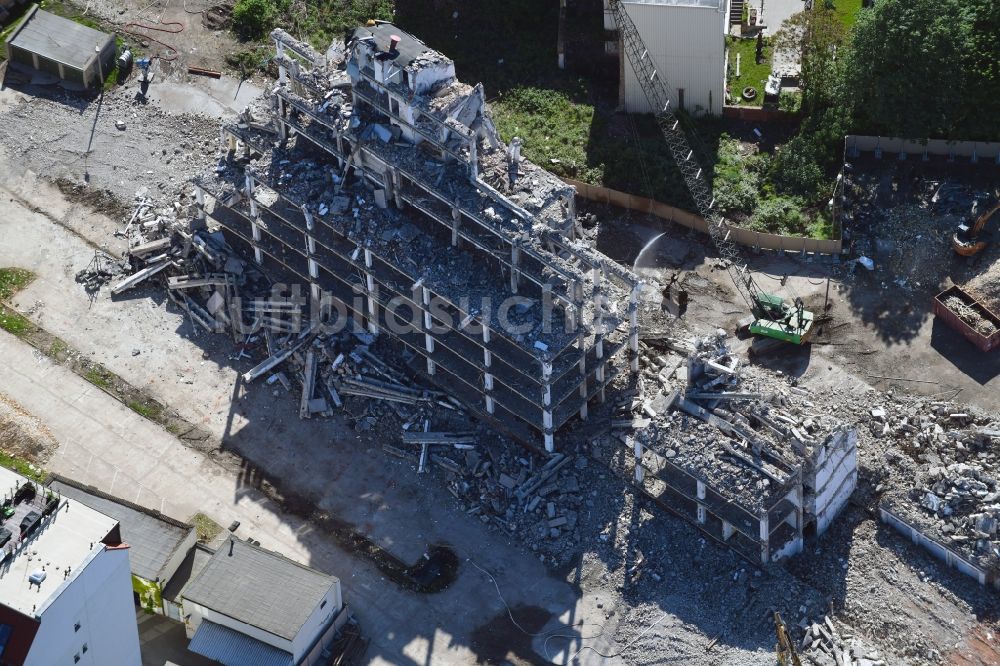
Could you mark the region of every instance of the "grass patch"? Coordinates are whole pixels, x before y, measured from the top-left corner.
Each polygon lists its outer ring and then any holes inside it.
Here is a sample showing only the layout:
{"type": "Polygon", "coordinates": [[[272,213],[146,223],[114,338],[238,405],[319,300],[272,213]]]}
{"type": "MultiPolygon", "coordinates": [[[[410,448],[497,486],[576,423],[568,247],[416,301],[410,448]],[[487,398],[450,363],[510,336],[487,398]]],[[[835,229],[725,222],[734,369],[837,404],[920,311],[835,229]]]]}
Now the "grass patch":
{"type": "Polygon", "coordinates": [[[46,355],[56,360],[61,361],[68,355],[69,349],[68,345],[63,340],[56,338],[58,339],[53,340],[48,349],[46,355]]]}
{"type": "Polygon", "coordinates": [[[38,482],[42,482],[47,475],[45,471],[26,459],[11,455],[3,451],[0,451],[0,466],[7,468],[23,476],[38,482]]]}
{"type": "Polygon", "coordinates": [[[113,388],[113,382],[116,376],[100,364],[94,363],[87,368],[83,375],[84,379],[96,386],[103,389],[109,389],[113,388]]]}
{"type": "Polygon", "coordinates": [[[158,421],[162,414],[162,407],[156,403],[151,404],[137,401],[130,401],[126,404],[129,408],[138,414],[146,418],[154,421],[158,421]]]}
{"type": "Polygon", "coordinates": [[[20,337],[25,335],[32,330],[32,325],[28,319],[11,309],[4,306],[0,305],[0,328],[12,334],[20,337]]]}
{"type": "Polygon", "coordinates": [[[761,106],[764,98],[764,87],[767,79],[771,72],[772,48],[767,39],[764,40],[763,60],[761,64],[756,64],[756,39],[740,39],[733,37],[728,37],[728,44],[729,74],[728,81],[732,103],[736,103],[750,106],[761,106]],[[742,90],[750,85],[758,91],[755,99],[748,101],[742,98],[742,90]],[[740,76],[735,76],[737,55],[740,61],[740,76]]]}
{"type": "Polygon", "coordinates": [[[264,71],[270,58],[271,51],[258,48],[251,48],[241,49],[226,54],[224,59],[226,64],[236,73],[241,80],[247,80],[254,74],[259,71],[264,71]]]}
{"type": "Polygon", "coordinates": [[[838,18],[845,27],[850,31],[857,19],[858,15],[862,8],[862,0],[833,0],[834,10],[838,18]]]}
{"type": "Polygon", "coordinates": [[[15,294],[33,281],[36,277],[32,272],[24,269],[7,267],[9,268],[0,268],[0,328],[14,335],[23,336],[30,332],[33,327],[28,319],[11,308],[2,305],[2,301],[7,301],[15,294]]]}
{"type": "Polygon", "coordinates": [[[25,269],[17,268],[0,268],[0,301],[5,301],[9,299],[16,293],[24,288],[34,280],[35,276],[32,272],[25,269]]]}
{"type": "Polygon", "coordinates": [[[590,129],[594,121],[595,109],[592,104],[574,101],[572,96],[563,91],[531,87],[514,89],[500,96],[492,105],[495,120],[503,139],[508,142],[516,135],[524,139],[529,158],[546,168],[562,174],[587,180],[597,174],[589,174],[587,149],[590,141],[590,129]]]}
{"type": "Polygon", "coordinates": [[[210,542],[223,532],[223,528],[219,524],[205,514],[200,512],[191,517],[191,522],[195,527],[198,540],[204,543],[210,542]]]}
{"type": "Polygon", "coordinates": [[[325,51],[334,38],[343,38],[349,30],[365,25],[368,20],[378,20],[393,21],[395,17],[395,0],[307,0],[303,2],[292,2],[288,0],[275,0],[270,3],[274,8],[273,15],[277,17],[276,24],[283,27],[298,38],[306,40],[321,52],[325,51]]]}

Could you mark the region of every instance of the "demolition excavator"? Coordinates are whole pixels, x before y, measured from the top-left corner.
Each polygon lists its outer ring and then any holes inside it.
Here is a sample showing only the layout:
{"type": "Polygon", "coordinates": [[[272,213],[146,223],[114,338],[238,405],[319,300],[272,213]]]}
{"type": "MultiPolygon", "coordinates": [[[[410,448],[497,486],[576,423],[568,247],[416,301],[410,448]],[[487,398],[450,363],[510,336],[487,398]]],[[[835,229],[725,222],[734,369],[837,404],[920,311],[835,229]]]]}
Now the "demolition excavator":
{"type": "Polygon", "coordinates": [[[971,228],[964,222],[959,226],[953,237],[952,242],[955,252],[963,256],[973,256],[979,253],[988,245],[991,234],[986,228],[987,224],[995,217],[1000,218],[997,214],[1000,209],[1000,202],[979,216],[971,228]]]}
{"type": "Polygon", "coordinates": [[[751,333],[801,345],[807,341],[814,321],[813,313],[804,309],[802,300],[797,298],[790,304],[779,296],[765,292],[760,288],[742,257],[738,246],[731,237],[731,230],[720,214],[713,209],[714,202],[707,166],[709,162],[696,131],[681,125],[682,118],[672,109],[667,91],[669,87],[663,74],[657,70],[636,26],[626,11],[622,0],[609,0],[609,6],[621,35],[623,49],[631,64],[675,161],[682,173],[686,185],[695,203],[696,212],[706,220],[709,234],[726,267],[731,279],[755,318],[749,328],[751,333]]]}

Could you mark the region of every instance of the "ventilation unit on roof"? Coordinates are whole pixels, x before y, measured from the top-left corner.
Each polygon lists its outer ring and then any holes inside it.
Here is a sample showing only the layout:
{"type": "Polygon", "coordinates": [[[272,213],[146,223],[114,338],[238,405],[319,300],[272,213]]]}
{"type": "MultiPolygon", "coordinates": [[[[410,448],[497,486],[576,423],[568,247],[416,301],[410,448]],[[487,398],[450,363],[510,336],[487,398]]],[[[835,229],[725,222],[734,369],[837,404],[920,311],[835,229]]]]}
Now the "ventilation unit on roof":
{"type": "Polygon", "coordinates": [[[39,569],[34,571],[30,574],[28,578],[29,582],[29,586],[32,584],[40,586],[42,582],[46,579],[47,573],[43,570],[39,569]]]}

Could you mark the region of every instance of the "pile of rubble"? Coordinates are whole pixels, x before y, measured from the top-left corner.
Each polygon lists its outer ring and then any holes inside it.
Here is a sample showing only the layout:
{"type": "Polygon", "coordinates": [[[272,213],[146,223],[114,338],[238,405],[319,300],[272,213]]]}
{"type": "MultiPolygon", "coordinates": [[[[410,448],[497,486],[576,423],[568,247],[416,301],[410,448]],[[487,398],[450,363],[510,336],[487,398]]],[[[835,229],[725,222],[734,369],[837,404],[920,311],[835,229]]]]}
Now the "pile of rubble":
{"type": "Polygon", "coordinates": [[[981,313],[974,307],[967,304],[963,299],[956,295],[947,297],[943,303],[951,310],[955,312],[962,320],[971,326],[978,332],[986,336],[990,336],[996,332],[996,327],[993,322],[983,317],[981,313]]]}
{"type": "Polygon", "coordinates": [[[803,633],[799,647],[805,661],[820,666],[886,666],[887,662],[881,659],[877,650],[869,649],[856,637],[850,627],[845,627],[839,630],[829,616],[824,616],[821,621],[809,623],[802,627],[803,633]]]}
{"type": "Polygon", "coordinates": [[[948,403],[911,400],[871,409],[873,434],[893,439],[895,445],[912,459],[917,466],[907,485],[886,494],[884,505],[923,533],[984,567],[1000,569],[1000,454],[996,446],[1000,439],[1000,421],[994,416],[981,415],[948,403]]]}

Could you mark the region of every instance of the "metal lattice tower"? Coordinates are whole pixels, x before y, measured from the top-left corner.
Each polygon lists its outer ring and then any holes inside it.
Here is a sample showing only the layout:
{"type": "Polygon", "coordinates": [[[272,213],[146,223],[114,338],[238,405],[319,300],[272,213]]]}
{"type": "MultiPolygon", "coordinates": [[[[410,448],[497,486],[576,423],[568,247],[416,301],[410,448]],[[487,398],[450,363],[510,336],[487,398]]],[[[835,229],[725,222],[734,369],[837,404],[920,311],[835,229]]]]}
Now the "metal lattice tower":
{"type": "Polygon", "coordinates": [[[658,72],[651,56],[646,48],[637,28],[625,9],[622,0],[609,0],[609,6],[621,35],[624,50],[639,81],[673,157],[682,174],[696,207],[696,212],[706,220],[709,235],[725,264],[732,280],[751,310],[757,311],[758,297],[762,292],[753,279],[736,243],[730,239],[730,233],[727,223],[715,210],[710,180],[704,166],[710,164],[699,137],[693,127],[683,128],[681,119],[671,108],[666,78],[658,72]]]}

